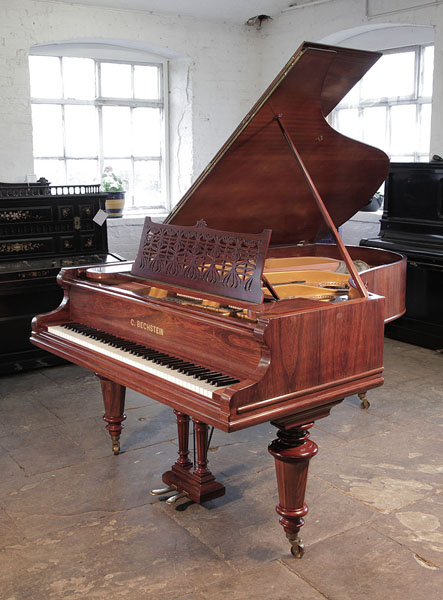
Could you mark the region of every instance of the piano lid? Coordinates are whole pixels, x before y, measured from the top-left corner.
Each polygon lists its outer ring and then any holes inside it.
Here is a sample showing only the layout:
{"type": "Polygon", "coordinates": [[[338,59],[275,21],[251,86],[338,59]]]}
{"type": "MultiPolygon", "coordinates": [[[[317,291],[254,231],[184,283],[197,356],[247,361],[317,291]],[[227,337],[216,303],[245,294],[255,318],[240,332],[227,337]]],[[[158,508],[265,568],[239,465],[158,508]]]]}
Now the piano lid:
{"type": "Polygon", "coordinates": [[[276,120],[279,115],[299,153],[336,227],[344,223],[370,200],[385,178],[389,167],[389,159],[382,151],[342,135],[330,127],[325,118],[336,105],[380,57],[379,53],[335,47],[304,42],[211,162],[166,219],[169,224],[189,226],[203,218],[211,228],[235,232],[256,233],[266,228],[272,229],[271,245],[276,245],[318,241],[330,232],[320,211],[298,163],[276,120]]]}

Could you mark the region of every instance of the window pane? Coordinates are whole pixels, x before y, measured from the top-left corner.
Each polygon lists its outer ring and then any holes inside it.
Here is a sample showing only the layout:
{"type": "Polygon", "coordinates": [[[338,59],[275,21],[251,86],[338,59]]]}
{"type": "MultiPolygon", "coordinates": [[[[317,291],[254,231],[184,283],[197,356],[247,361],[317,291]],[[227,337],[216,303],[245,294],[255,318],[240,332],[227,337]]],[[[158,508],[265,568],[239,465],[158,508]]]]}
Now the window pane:
{"type": "Polygon", "coordinates": [[[361,126],[361,122],[359,118],[359,113],[358,109],[342,109],[337,112],[337,121],[336,119],[337,126],[337,130],[341,133],[353,139],[361,139],[362,135],[361,126]]]}
{"type": "Polygon", "coordinates": [[[34,156],[39,157],[50,157],[63,156],[63,140],[62,117],[62,108],[58,105],[51,105],[39,104],[32,106],[33,140],[34,156]]]}
{"type": "Polygon", "coordinates": [[[131,155],[131,116],[129,107],[103,107],[103,139],[104,155],[112,157],[123,157],[131,155]]]}
{"type": "Polygon", "coordinates": [[[133,98],[131,79],[131,65],[127,64],[109,63],[101,63],[101,95],[106,97],[121,98],[133,98]]]}
{"type": "Polygon", "coordinates": [[[134,166],[135,179],[134,192],[134,205],[139,207],[148,206],[163,206],[163,201],[161,195],[161,178],[160,161],[135,161],[134,166]]]}
{"type": "Polygon", "coordinates": [[[159,68],[154,66],[146,66],[134,65],[134,97],[142,99],[157,99],[160,97],[159,90],[159,68]]]}
{"type": "Polygon", "coordinates": [[[98,122],[97,109],[93,106],[71,106],[67,105],[65,108],[65,125],[66,147],[66,154],[71,157],[91,157],[98,156],[98,122]]]}
{"type": "Polygon", "coordinates": [[[95,64],[92,59],[65,57],[62,60],[63,70],[64,98],[83,99],[90,100],[94,99],[96,95],[95,86],[95,64]]]}
{"type": "Polygon", "coordinates": [[[416,152],[417,148],[416,105],[404,105],[392,106],[391,111],[391,153],[404,155],[416,152]]]}
{"type": "Polygon", "coordinates": [[[160,156],[161,152],[161,114],[160,109],[152,108],[137,108],[133,110],[133,151],[135,156],[160,156]]]}
{"type": "Polygon", "coordinates": [[[36,98],[58,99],[62,97],[62,84],[60,68],[60,59],[56,57],[38,56],[29,56],[31,97],[36,98]]]}
{"type": "Polygon", "coordinates": [[[99,183],[98,162],[97,160],[66,160],[67,168],[67,184],[84,184],[99,183]]]}
{"type": "Polygon", "coordinates": [[[64,160],[52,160],[34,159],[34,173],[36,174],[37,178],[44,177],[53,185],[62,185],[66,184],[65,168],[64,164],[64,160]]]}
{"type": "Polygon", "coordinates": [[[390,158],[391,162],[414,162],[416,156],[412,155],[402,155],[398,154],[400,155],[391,155],[390,158]]]}
{"type": "Polygon", "coordinates": [[[423,49],[423,58],[422,81],[422,87],[420,95],[427,97],[431,97],[433,90],[433,82],[434,60],[434,46],[428,46],[423,49]]]}
{"type": "Polygon", "coordinates": [[[388,147],[386,137],[386,114],[387,112],[385,107],[372,107],[363,109],[363,124],[364,134],[363,138],[364,142],[368,144],[387,151],[388,147]]]}
{"type": "Polygon", "coordinates": [[[419,143],[418,152],[428,154],[430,150],[430,144],[431,122],[431,104],[422,104],[420,110],[420,116],[419,139],[419,143]]]}
{"type": "Polygon", "coordinates": [[[404,52],[384,55],[380,59],[362,79],[361,96],[363,100],[376,98],[408,96],[414,94],[415,55],[414,51],[404,52]]]}

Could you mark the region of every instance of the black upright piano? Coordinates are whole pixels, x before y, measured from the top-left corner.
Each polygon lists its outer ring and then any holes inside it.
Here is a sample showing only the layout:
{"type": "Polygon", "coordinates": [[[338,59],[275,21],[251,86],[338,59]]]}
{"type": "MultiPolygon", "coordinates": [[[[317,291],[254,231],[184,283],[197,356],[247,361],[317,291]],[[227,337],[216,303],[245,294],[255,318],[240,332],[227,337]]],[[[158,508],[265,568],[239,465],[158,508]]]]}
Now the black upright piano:
{"type": "Polygon", "coordinates": [[[55,308],[62,299],[62,291],[55,278],[62,267],[113,262],[123,260],[118,256],[108,252],[106,222],[101,227],[92,221],[97,211],[105,205],[106,193],[101,193],[98,185],[52,186],[43,178],[34,184],[22,184],[0,183],[0,375],[58,363],[62,360],[30,344],[31,320],[36,312],[46,312],[55,308]]]}
{"type": "Polygon", "coordinates": [[[385,201],[379,237],[361,240],[360,245],[387,249],[402,253],[408,257],[406,299],[406,314],[401,318],[387,325],[386,334],[392,338],[436,350],[443,350],[443,310],[442,303],[443,281],[443,161],[427,163],[391,163],[390,169],[385,186],[385,201]]]}

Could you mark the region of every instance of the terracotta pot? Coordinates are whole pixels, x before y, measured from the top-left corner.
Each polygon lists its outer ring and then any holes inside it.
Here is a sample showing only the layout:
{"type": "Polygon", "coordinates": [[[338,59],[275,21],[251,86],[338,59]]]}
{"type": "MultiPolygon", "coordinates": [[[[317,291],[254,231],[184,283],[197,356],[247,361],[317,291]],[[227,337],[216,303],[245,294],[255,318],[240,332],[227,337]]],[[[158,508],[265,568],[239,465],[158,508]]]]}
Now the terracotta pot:
{"type": "Polygon", "coordinates": [[[125,192],[108,192],[105,204],[105,209],[108,214],[108,218],[119,218],[123,216],[123,212],[125,201],[125,192]]]}

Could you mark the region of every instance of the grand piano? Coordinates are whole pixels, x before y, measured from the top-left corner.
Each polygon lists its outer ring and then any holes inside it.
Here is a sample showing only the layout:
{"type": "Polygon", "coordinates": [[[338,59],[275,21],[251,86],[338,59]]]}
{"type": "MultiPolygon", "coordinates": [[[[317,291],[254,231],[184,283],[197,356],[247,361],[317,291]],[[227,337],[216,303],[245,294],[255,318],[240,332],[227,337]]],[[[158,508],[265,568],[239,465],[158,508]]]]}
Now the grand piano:
{"type": "Polygon", "coordinates": [[[309,428],[346,397],[383,384],[383,324],[404,313],[406,260],[399,254],[384,250],[344,246],[336,229],[369,200],[386,176],[389,162],[384,152],[338,134],[324,118],[380,56],[376,53],[305,43],[296,52],[163,224],[146,219],[138,255],[133,263],[62,269],[57,279],[64,291],[64,301],[55,311],[34,318],[32,343],[95,372],[101,381],[107,426],[117,455],[124,414],[125,387],[129,387],[173,408],[177,422],[179,446],[177,461],[163,475],[164,488],[152,491],[157,494],[173,493],[170,502],[184,495],[198,504],[225,494],[225,488],[208,469],[207,453],[210,426],[232,433],[270,420],[278,431],[268,450],[275,460],[279,500],[276,509],[294,555],[301,557],[304,551],[299,532],[308,509],[304,499],[309,460],[317,453],[317,446],[310,438],[309,428]],[[191,462],[188,442],[191,419],[195,431],[196,461],[191,462]],[[333,244],[320,243],[329,234],[333,244]]]}

